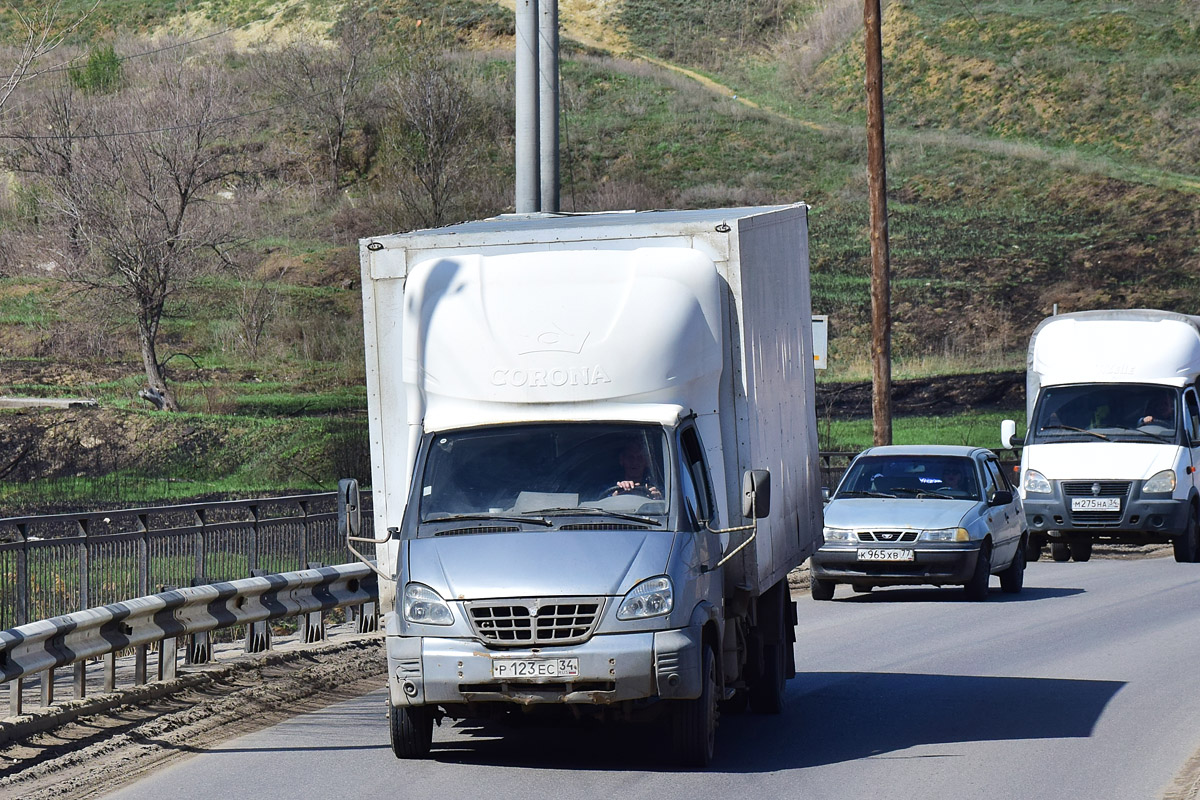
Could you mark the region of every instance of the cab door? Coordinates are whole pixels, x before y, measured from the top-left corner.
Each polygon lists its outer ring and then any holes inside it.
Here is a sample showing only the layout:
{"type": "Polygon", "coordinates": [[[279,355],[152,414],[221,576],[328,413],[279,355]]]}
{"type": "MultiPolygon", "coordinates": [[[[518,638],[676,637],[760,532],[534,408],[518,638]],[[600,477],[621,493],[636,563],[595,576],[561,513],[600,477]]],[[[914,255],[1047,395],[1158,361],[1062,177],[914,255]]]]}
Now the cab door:
{"type": "Polygon", "coordinates": [[[1184,393],[1184,404],[1185,408],[1184,421],[1184,444],[1189,453],[1188,466],[1190,466],[1190,482],[1192,486],[1200,487],[1200,479],[1197,475],[1196,466],[1200,461],[1200,405],[1195,387],[1188,387],[1184,393]]]}

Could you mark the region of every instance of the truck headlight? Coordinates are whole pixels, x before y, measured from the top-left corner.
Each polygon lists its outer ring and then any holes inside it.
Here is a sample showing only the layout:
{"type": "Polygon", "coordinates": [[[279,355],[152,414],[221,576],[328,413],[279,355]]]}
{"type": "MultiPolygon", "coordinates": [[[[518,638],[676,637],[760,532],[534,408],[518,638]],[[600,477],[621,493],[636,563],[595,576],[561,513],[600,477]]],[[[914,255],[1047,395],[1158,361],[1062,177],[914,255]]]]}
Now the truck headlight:
{"type": "Polygon", "coordinates": [[[1159,471],[1145,482],[1142,489],[1143,493],[1171,493],[1175,490],[1176,484],[1176,473],[1171,469],[1159,471]]]}
{"type": "Polygon", "coordinates": [[[1039,471],[1028,469],[1025,473],[1023,481],[1023,485],[1026,493],[1044,493],[1048,494],[1052,492],[1052,488],[1050,483],[1039,471]]]}
{"type": "Polygon", "coordinates": [[[962,542],[969,541],[969,533],[965,528],[959,527],[954,528],[934,529],[921,531],[918,538],[922,541],[931,542],[962,542]]]}
{"type": "Polygon", "coordinates": [[[854,530],[848,529],[836,528],[827,526],[823,528],[823,534],[825,542],[849,542],[855,540],[854,530]]]}
{"type": "Polygon", "coordinates": [[[669,613],[673,607],[673,589],[670,579],[664,575],[643,581],[631,589],[624,597],[617,611],[617,619],[624,620],[643,619],[669,613]]]}
{"type": "Polygon", "coordinates": [[[453,613],[444,600],[432,589],[422,584],[416,583],[408,583],[405,588],[403,600],[403,615],[405,620],[412,623],[444,626],[451,625],[454,621],[453,613]]]}

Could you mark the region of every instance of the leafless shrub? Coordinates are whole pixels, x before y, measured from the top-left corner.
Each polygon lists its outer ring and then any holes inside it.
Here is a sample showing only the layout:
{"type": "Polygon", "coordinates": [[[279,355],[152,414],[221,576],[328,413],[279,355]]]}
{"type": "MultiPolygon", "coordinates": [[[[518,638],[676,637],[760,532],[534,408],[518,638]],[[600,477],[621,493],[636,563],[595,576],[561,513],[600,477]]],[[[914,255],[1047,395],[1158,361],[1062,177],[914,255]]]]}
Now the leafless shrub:
{"type": "Polygon", "coordinates": [[[857,0],[825,0],[801,28],[784,39],[778,46],[778,56],[795,82],[803,84],[807,82],[818,64],[832,51],[844,44],[863,25],[863,5],[857,0]]]}

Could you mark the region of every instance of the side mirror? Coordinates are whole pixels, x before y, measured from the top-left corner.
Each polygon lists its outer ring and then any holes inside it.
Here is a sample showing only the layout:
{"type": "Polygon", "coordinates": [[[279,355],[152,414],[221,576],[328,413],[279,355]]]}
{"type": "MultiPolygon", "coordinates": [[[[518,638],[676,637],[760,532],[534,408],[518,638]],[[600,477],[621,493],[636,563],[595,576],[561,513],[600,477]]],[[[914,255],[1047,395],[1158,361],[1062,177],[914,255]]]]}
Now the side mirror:
{"type": "Polygon", "coordinates": [[[357,480],[352,478],[339,480],[338,487],[338,535],[343,539],[360,537],[362,528],[359,489],[357,480]]]}
{"type": "Polygon", "coordinates": [[[1012,503],[1014,498],[1012,492],[1008,490],[997,490],[992,493],[989,501],[989,505],[996,506],[1007,505],[1012,503]]]}
{"type": "Polygon", "coordinates": [[[823,486],[821,489],[822,500],[825,502],[829,502],[831,495],[831,491],[829,487],[823,486]]]}
{"type": "Polygon", "coordinates": [[[1015,421],[1006,419],[1001,422],[1001,434],[1000,438],[1002,447],[1009,449],[1014,449],[1023,446],[1025,438],[1016,436],[1016,425],[1015,421]]]}
{"type": "Polygon", "coordinates": [[[748,470],[743,474],[742,499],[742,516],[748,519],[766,518],[770,512],[770,474],[768,470],[748,470]]]}

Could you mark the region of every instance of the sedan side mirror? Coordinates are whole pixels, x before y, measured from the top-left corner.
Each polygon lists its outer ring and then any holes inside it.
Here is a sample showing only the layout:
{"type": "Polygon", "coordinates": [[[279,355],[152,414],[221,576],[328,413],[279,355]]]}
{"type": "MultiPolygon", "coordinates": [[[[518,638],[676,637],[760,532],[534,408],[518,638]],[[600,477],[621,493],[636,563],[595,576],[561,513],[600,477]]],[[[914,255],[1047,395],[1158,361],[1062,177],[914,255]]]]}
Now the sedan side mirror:
{"type": "Polygon", "coordinates": [[[989,505],[994,506],[998,506],[1011,504],[1014,499],[1013,493],[1008,490],[997,490],[992,493],[989,501],[989,505]]]}
{"type": "Polygon", "coordinates": [[[742,499],[742,516],[748,519],[766,518],[770,512],[770,474],[768,470],[747,470],[743,476],[742,499]]]}

